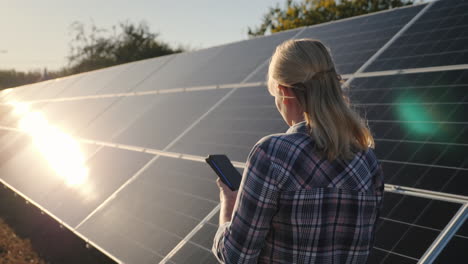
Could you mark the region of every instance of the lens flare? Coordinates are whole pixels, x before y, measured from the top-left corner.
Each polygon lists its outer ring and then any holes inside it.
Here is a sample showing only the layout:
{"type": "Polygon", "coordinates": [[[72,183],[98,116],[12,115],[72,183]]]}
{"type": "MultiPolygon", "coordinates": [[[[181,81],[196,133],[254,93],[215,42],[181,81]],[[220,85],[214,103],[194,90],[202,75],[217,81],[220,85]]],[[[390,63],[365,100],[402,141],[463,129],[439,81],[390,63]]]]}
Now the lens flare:
{"type": "Polygon", "coordinates": [[[419,98],[415,96],[407,95],[399,98],[398,97],[396,110],[398,118],[403,121],[410,133],[415,133],[421,135],[429,135],[437,133],[438,127],[434,122],[434,117],[432,112],[430,106],[423,104],[419,98]]]}
{"type": "Polygon", "coordinates": [[[62,177],[68,186],[78,186],[84,184],[88,177],[88,169],[85,165],[85,161],[84,156],[80,149],[79,145],[73,137],[50,124],[41,112],[35,111],[31,111],[30,106],[26,104],[17,102],[10,103],[14,108],[14,113],[21,116],[18,127],[32,137],[34,144],[39,152],[47,161],[56,174],[62,177]]]}

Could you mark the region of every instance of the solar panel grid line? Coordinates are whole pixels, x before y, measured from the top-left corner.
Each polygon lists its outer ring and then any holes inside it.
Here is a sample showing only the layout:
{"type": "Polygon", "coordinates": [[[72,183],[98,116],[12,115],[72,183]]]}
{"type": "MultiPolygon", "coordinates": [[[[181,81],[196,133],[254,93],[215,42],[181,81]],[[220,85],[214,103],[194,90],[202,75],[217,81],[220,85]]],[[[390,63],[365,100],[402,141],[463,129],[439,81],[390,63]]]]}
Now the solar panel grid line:
{"type": "MultiPolygon", "coordinates": [[[[121,239],[125,239],[128,240],[137,245],[141,248],[147,251],[152,253],[154,255],[163,258],[161,257],[165,257],[158,252],[149,247],[148,247],[144,244],[128,236],[124,236],[118,233],[113,234],[121,237],[121,239]]],[[[122,263],[123,264],[124,262],[120,260],[118,260],[118,263],[122,263]]],[[[171,233],[170,235],[175,236],[177,235],[171,233]]],[[[139,220],[134,218],[133,220],[135,221],[139,220]]],[[[165,231],[164,229],[161,229],[157,228],[160,230],[165,231]]]]}
{"type": "Polygon", "coordinates": [[[36,83],[23,85],[19,87],[13,87],[16,89],[10,88],[0,90],[0,100],[4,100],[8,99],[10,95],[14,97],[24,98],[26,96],[30,93],[35,94],[48,84],[51,82],[43,81],[45,82],[40,82],[36,83]],[[9,95],[10,91],[11,92],[13,93],[9,95]],[[15,88],[20,88],[18,89],[15,88]]]}
{"type": "MultiPolygon", "coordinates": [[[[122,73],[130,71],[134,68],[139,64],[152,59],[147,59],[149,60],[144,60],[131,63],[126,63],[114,66],[82,73],[84,77],[85,76],[89,76],[100,71],[116,68],[121,68],[117,75],[117,76],[122,73]]],[[[163,63],[151,71],[145,76],[143,78],[127,88],[126,91],[130,91],[137,88],[138,86],[139,85],[165,65],[174,58],[172,57],[168,56],[168,60],[166,56],[161,57],[166,59],[163,63]]],[[[98,88],[95,92],[94,90],[94,94],[95,96],[100,91],[105,89],[112,84],[113,80],[112,78],[107,81],[107,83],[98,88]]],[[[92,97],[93,95],[86,95],[92,97]]],[[[65,89],[61,92],[66,91],[66,89],[65,89]]],[[[70,97],[69,95],[68,97],[64,97],[66,98],[70,97]]],[[[157,58],[160,59],[162,58],[157,58]]],[[[57,95],[58,96],[61,94],[57,95]]]]}
{"type": "Polygon", "coordinates": [[[116,262],[119,263],[120,261],[110,253],[106,250],[95,243],[87,237],[82,234],[56,216],[51,212],[34,201],[20,191],[9,184],[2,179],[0,177],[0,182],[4,187],[9,189],[12,190],[15,194],[20,196],[26,201],[36,207],[40,210],[45,213],[50,217],[54,219],[60,226],[62,226],[70,231],[76,235],[80,238],[87,244],[97,249],[110,258],[116,262]]]}
{"type": "MultiPolygon", "coordinates": [[[[185,239],[178,243],[177,246],[167,255],[172,255],[168,257],[167,257],[160,262],[163,262],[176,254],[187,242],[194,235],[200,230],[203,225],[202,221],[187,235],[185,239]]],[[[247,75],[241,83],[243,83],[247,81],[265,66],[269,61],[269,59],[268,59],[263,62],[263,63],[259,65],[248,75],[247,75]]],[[[210,215],[212,214],[216,214],[219,209],[219,205],[217,210],[216,208],[205,217],[206,221],[203,222],[208,222],[211,217],[210,215]]],[[[290,38],[293,39],[301,34],[305,29],[306,28],[301,28],[294,36],[290,38]]],[[[236,88],[229,92],[230,93],[224,97],[223,97],[222,101],[226,100],[228,96],[235,92],[237,88],[236,88]]],[[[204,116],[209,115],[207,114],[213,110],[214,110],[214,106],[211,110],[204,114],[204,116]]],[[[221,103],[217,104],[216,103],[216,107],[221,104],[221,103]]]]}
{"type": "MultiPolygon", "coordinates": [[[[139,147],[129,145],[112,143],[101,141],[88,140],[84,139],[86,143],[87,142],[92,143],[97,145],[101,145],[119,148],[128,150],[139,151],[172,158],[178,158],[180,159],[196,161],[204,163],[205,161],[205,157],[201,156],[172,152],[161,150],[139,147]]],[[[245,163],[237,161],[231,161],[235,167],[242,169],[244,168],[245,163]]],[[[455,169],[468,170],[468,169],[455,167],[442,166],[432,165],[434,167],[446,168],[451,169],[455,169]]],[[[418,165],[423,166],[432,166],[427,164],[420,164],[405,162],[404,164],[418,165]]],[[[398,161],[382,160],[380,161],[384,162],[397,163],[402,163],[398,161]]],[[[83,139],[78,139],[81,140],[83,139]]]]}
{"type": "Polygon", "coordinates": [[[197,199],[209,202],[209,203],[218,205],[218,202],[214,200],[197,195],[185,192],[186,191],[182,191],[166,186],[163,187],[167,190],[173,191],[171,192],[176,193],[182,194],[188,196],[192,198],[197,198],[197,199]]]}
{"type": "MultiPolygon", "coordinates": [[[[150,95],[162,93],[183,92],[206,90],[224,88],[231,88],[236,84],[228,84],[230,85],[208,86],[195,87],[172,89],[166,89],[142,92],[116,93],[118,94],[105,94],[97,95],[83,96],[60,98],[38,100],[28,101],[24,101],[28,103],[55,102],[68,101],[105,98],[114,97],[118,97],[146,95],[150,95]]],[[[468,63],[463,65],[442,66],[423,68],[408,69],[400,70],[396,70],[376,72],[369,72],[356,74],[354,78],[372,77],[393,75],[400,74],[418,73],[440,71],[468,69],[468,63]]],[[[239,84],[239,88],[250,88],[259,84],[263,84],[265,83],[253,82],[254,83],[239,84]]],[[[348,77],[351,75],[342,75],[348,77]]],[[[372,90],[370,89],[363,89],[366,90],[372,90]]],[[[0,103],[3,104],[9,104],[7,103],[0,103]]]]}
{"type": "Polygon", "coordinates": [[[402,221],[389,218],[385,217],[380,217],[378,218],[387,221],[389,221],[397,223],[399,223],[407,225],[424,229],[435,231],[439,232],[443,230],[439,229],[438,229],[425,226],[409,223],[402,221]]]}
{"type": "Polygon", "coordinates": [[[372,77],[381,76],[385,76],[403,74],[418,73],[435,72],[442,71],[463,70],[468,69],[468,64],[457,64],[455,65],[437,66],[425,67],[421,67],[402,69],[392,70],[376,71],[366,72],[362,72],[354,74],[354,78],[372,77]]]}
{"type": "Polygon", "coordinates": [[[466,1],[438,1],[430,11],[410,30],[385,54],[370,67],[372,69],[390,69],[408,67],[402,65],[443,65],[465,63],[467,62],[467,58],[466,46],[468,34],[465,27],[456,27],[459,25],[467,26],[468,21],[466,16],[461,19],[459,15],[464,13],[468,6],[466,1]],[[407,58],[408,55],[420,55],[415,57],[407,58]],[[420,43],[415,48],[413,43],[420,43]],[[447,28],[448,24],[452,26],[449,30],[447,28]]]}
{"type": "MultiPolygon", "coordinates": [[[[150,76],[156,72],[163,66],[172,59],[168,59],[170,60],[166,60],[162,65],[160,65],[153,70],[145,77],[139,82],[135,83],[135,85],[130,87],[128,90],[130,90],[134,89],[145,80],[150,76]]],[[[88,126],[90,124],[106,111],[106,110],[111,108],[113,105],[118,103],[120,101],[118,100],[117,100],[112,103],[105,109],[92,119],[88,122],[88,126]]],[[[88,158],[88,160],[90,159],[101,150],[102,146],[101,146],[95,150],[88,158]]],[[[80,78],[76,78],[76,79],[72,84],[76,83],[79,79],[80,78]]],[[[85,73],[81,74],[78,75],[85,76],[85,73]]],[[[62,89],[64,90],[71,84],[62,89]]],[[[136,63],[133,63],[133,65],[136,65],[136,63]]],[[[100,97],[103,98],[105,97],[100,97]]]]}
{"type": "Polygon", "coordinates": [[[422,103],[416,102],[413,103],[409,102],[397,102],[395,103],[368,103],[352,104],[352,106],[390,106],[415,105],[430,105],[428,106],[435,105],[468,105],[468,103],[466,102],[426,102],[422,103]]]}
{"type": "Polygon", "coordinates": [[[463,238],[464,239],[468,239],[468,236],[458,235],[460,234],[456,234],[453,236],[463,238]]]}
{"type": "MultiPolygon", "coordinates": [[[[432,164],[428,165],[434,167],[434,165],[435,165],[439,167],[442,165],[437,165],[438,161],[443,157],[448,150],[448,148],[446,148],[441,152],[440,152],[438,156],[433,160],[432,164]]],[[[413,160],[413,159],[423,147],[425,143],[429,142],[429,139],[428,139],[421,144],[420,144],[418,148],[414,151],[412,155],[410,155],[409,160],[413,160]]],[[[416,182],[415,184],[419,184],[429,170],[429,167],[416,182]]],[[[392,178],[397,176],[401,170],[402,171],[404,168],[404,166],[399,167],[401,168],[387,181],[391,181],[392,178]]],[[[468,168],[459,167],[458,169],[461,170],[468,170],[468,168]]],[[[396,150],[398,146],[398,144],[397,143],[391,152],[396,150]]],[[[442,188],[442,189],[450,183],[450,181],[447,181],[442,188]]],[[[463,133],[464,132],[460,130],[459,135],[463,133]]],[[[447,166],[445,167],[449,167],[451,166],[447,166]]],[[[400,140],[399,145],[401,142],[400,140]]],[[[454,111],[453,109],[452,112],[454,111]]]]}
{"type": "MultiPolygon", "coordinates": [[[[116,143],[92,140],[87,139],[77,138],[78,141],[85,143],[121,149],[148,153],[161,156],[172,158],[195,161],[203,163],[205,162],[205,157],[195,155],[172,152],[161,150],[147,148],[116,143]]],[[[415,188],[405,186],[401,186],[385,183],[385,191],[403,194],[414,193],[411,195],[439,200],[461,203],[468,202],[468,198],[465,196],[450,194],[415,188]]],[[[245,168],[245,163],[237,161],[232,161],[234,167],[241,169],[245,168]]],[[[464,168],[458,168],[443,166],[431,165],[434,167],[462,170],[468,170],[464,168]]],[[[426,164],[420,164],[404,162],[404,164],[418,165],[423,166],[429,166],[426,164]]],[[[382,162],[401,163],[397,161],[381,160],[382,162]]],[[[22,132],[16,129],[12,129],[13,131],[22,132]]]]}
{"type": "MultiPolygon", "coordinates": [[[[49,99],[38,100],[28,101],[24,102],[33,104],[35,103],[50,102],[75,101],[74,100],[100,99],[102,98],[119,97],[138,96],[164,94],[171,93],[191,92],[209,90],[219,89],[242,88],[250,88],[255,86],[264,84],[264,82],[254,82],[250,83],[226,84],[217,85],[203,86],[199,86],[184,88],[159,89],[153,90],[136,92],[118,93],[114,93],[94,95],[82,96],[68,97],[49,99]]],[[[9,104],[7,103],[0,103],[3,104],[9,104]]]]}
{"type": "Polygon", "coordinates": [[[408,165],[413,165],[431,167],[448,169],[461,170],[465,171],[468,170],[468,168],[458,167],[450,166],[446,166],[433,164],[429,164],[413,162],[400,161],[392,160],[380,159],[381,162],[393,163],[397,164],[408,165]]]}
{"type": "Polygon", "coordinates": [[[186,243],[208,222],[220,209],[220,204],[219,204],[208,214],[207,214],[205,218],[194,228],[168,253],[159,263],[164,264],[168,262],[186,243]]]}
{"type": "MultiPolygon", "coordinates": [[[[138,224],[141,224],[149,226],[154,229],[157,229],[171,236],[173,236],[179,239],[183,240],[185,238],[184,237],[153,224],[150,222],[143,221],[143,220],[133,215],[128,215],[135,221],[140,223],[138,224]]],[[[196,218],[192,216],[178,211],[171,208],[165,208],[165,209],[175,213],[176,214],[185,217],[193,219],[197,221],[200,221],[200,219],[196,218]]],[[[190,243],[203,249],[207,250],[207,248],[202,245],[199,244],[191,241],[190,243]]],[[[218,208],[219,210],[219,205],[220,204],[216,203],[218,205],[212,210],[216,212],[212,212],[208,215],[212,216],[215,215],[217,211],[214,210],[214,209],[218,208]]],[[[157,254],[163,258],[166,256],[164,256],[157,254]]],[[[208,222],[204,222],[206,224],[211,224],[208,222]]],[[[201,221],[203,222],[203,219],[201,221]]]]}
{"type": "Polygon", "coordinates": [[[396,120],[385,120],[371,119],[367,119],[367,121],[373,122],[392,123],[406,123],[425,124],[459,124],[464,125],[468,124],[468,122],[460,121],[416,121],[396,120]]]}
{"type": "MultiPolygon", "coordinates": [[[[91,157],[95,155],[102,147],[108,145],[112,147],[120,148],[124,149],[133,150],[137,149],[137,151],[139,151],[144,152],[145,148],[144,147],[130,146],[121,147],[119,146],[123,144],[111,143],[102,141],[96,141],[90,140],[95,144],[101,146],[95,150],[91,155],[91,157]]],[[[109,138],[115,138],[119,135],[129,127],[137,120],[142,116],[148,111],[150,110],[152,106],[148,105],[139,115],[134,118],[133,122],[131,122],[126,126],[122,126],[116,131],[111,134],[109,138]]],[[[82,140],[87,140],[85,139],[79,139],[82,140]]]]}
{"type": "MultiPolygon", "coordinates": [[[[111,76],[117,76],[125,72],[130,70],[137,65],[134,63],[125,63],[127,64],[120,65],[114,66],[116,67],[112,67],[104,68],[108,71],[113,70],[117,71],[111,76]]],[[[114,78],[109,78],[104,84],[100,85],[100,86],[95,92],[94,90],[94,94],[98,93],[101,90],[103,90],[109,86],[114,78]]],[[[84,76],[90,76],[94,71],[90,72],[86,72],[89,73],[84,76]]],[[[80,93],[81,91],[83,89],[80,89],[80,93]]],[[[59,93],[58,97],[60,95],[59,93]]]]}
{"type": "MultiPolygon", "coordinates": [[[[145,147],[133,146],[120,143],[115,143],[100,141],[96,141],[97,144],[102,144],[124,149],[133,150],[137,149],[138,151],[147,152],[151,154],[155,154],[157,155],[162,153],[166,154],[164,156],[172,155],[166,151],[163,151],[152,149],[145,147]]],[[[109,138],[113,139],[116,138],[123,133],[126,129],[130,127],[138,120],[151,110],[151,106],[149,106],[143,111],[126,126],[122,126],[116,131],[112,133],[109,138]]],[[[99,150],[97,148],[96,152],[99,150]]]]}
{"type": "MultiPolygon", "coordinates": [[[[82,79],[84,75],[80,75],[78,76],[69,76],[51,81],[46,83],[48,83],[42,89],[37,92],[34,97],[39,96],[43,96],[46,94],[51,96],[54,97],[58,95],[81,80],[82,79]],[[62,84],[65,83],[65,85],[62,84]]],[[[21,98],[21,102],[25,99],[21,98]]]]}
{"type": "Polygon", "coordinates": [[[376,249],[387,253],[396,255],[406,258],[418,261],[418,259],[410,256],[395,252],[388,250],[378,247],[374,246],[373,249],[376,249]]]}
{"type": "Polygon", "coordinates": [[[374,141],[378,141],[393,142],[398,142],[415,143],[419,143],[441,145],[461,146],[468,146],[468,144],[462,143],[441,142],[427,141],[429,142],[410,140],[400,140],[392,139],[378,138],[374,138],[374,141]]]}
{"type": "MultiPolygon", "coordinates": [[[[174,59],[175,56],[171,56],[173,57],[169,57],[169,59],[164,61],[161,65],[159,65],[133,86],[126,90],[129,91],[136,89],[141,83],[142,83],[149,78],[173,59],[174,59]]],[[[113,138],[117,136],[130,126],[133,125],[131,121],[127,126],[123,126],[118,130],[114,132],[111,136],[111,138],[113,138]]],[[[120,93],[116,95],[121,96],[123,95],[121,94],[132,96],[137,96],[142,95],[138,92],[132,92],[128,93],[120,93]]],[[[150,105],[145,109],[147,110],[142,111],[139,116],[132,121],[138,120],[138,118],[144,115],[147,111],[151,109],[150,105]]],[[[104,97],[99,95],[94,97],[99,98],[111,97],[109,96],[111,95],[104,95],[104,97]]],[[[98,148],[91,156],[92,156],[97,153],[102,148],[98,148]]],[[[98,119],[99,117],[100,116],[96,116],[89,124],[94,120],[98,119]]],[[[100,115],[106,114],[105,113],[105,111],[100,113],[100,115]]],[[[115,104],[116,104],[120,101],[116,101],[115,104]]],[[[135,64],[139,62],[135,62],[134,64],[135,64]]]]}
{"type": "MultiPolygon", "coordinates": [[[[152,95],[162,93],[166,93],[185,92],[205,90],[229,88],[237,87],[238,88],[250,88],[259,85],[265,85],[265,82],[253,82],[251,83],[227,84],[204,86],[190,87],[186,88],[164,89],[140,92],[115,93],[95,95],[81,96],[58,98],[37,100],[25,101],[27,103],[57,102],[68,101],[92,99],[96,99],[114,97],[136,96],[147,95],[152,95]]],[[[393,75],[401,74],[420,73],[440,71],[459,70],[468,69],[468,64],[463,64],[459,65],[439,66],[432,67],[418,68],[394,70],[370,72],[364,72],[352,74],[346,74],[342,75],[342,78],[356,78],[373,77],[393,75]]],[[[138,85],[138,84],[132,88],[135,89],[138,85]]],[[[1,104],[9,104],[7,103],[0,103],[1,104]]],[[[150,75],[146,77],[149,78],[150,75]]],[[[143,79],[140,83],[144,81],[143,79]]]]}
{"type": "MultiPolygon", "coordinates": [[[[179,239],[183,239],[184,237],[175,233],[153,224],[154,223],[144,221],[136,216],[131,214],[127,214],[126,216],[132,219],[132,222],[138,222],[139,225],[149,226],[153,229],[155,229],[165,233],[170,236],[179,239]]],[[[191,218],[197,221],[200,221],[200,219],[192,217],[192,216],[186,214],[172,209],[173,208],[168,208],[163,205],[162,204],[162,208],[164,208],[164,210],[169,211],[183,217],[191,218]]],[[[159,253],[145,246],[142,247],[142,248],[162,258],[164,257],[159,253]]],[[[196,246],[205,250],[207,249],[204,246],[192,241],[190,241],[190,243],[196,246]]],[[[125,237],[126,239],[130,239],[133,243],[137,244],[141,247],[142,244],[137,241],[136,240],[129,237],[125,237]]],[[[206,224],[211,225],[210,223],[206,223],[206,224]]],[[[117,235],[121,235],[118,232],[117,235]]]]}
{"type": "MultiPolygon", "coordinates": [[[[73,86],[77,81],[81,80],[83,76],[87,76],[89,74],[94,73],[105,70],[115,67],[121,67],[126,65],[130,65],[130,69],[136,67],[137,64],[142,62],[152,60],[147,58],[147,60],[143,60],[135,62],[123,64],[102,69],[92,70],[94,71],[85,72],[48,81],[45,81],[53,84],[54,82],[66,79],[75,78],[75,80],[71,83],[62,88],[58,94],[56,94],[50,98],[46,99],[35,100],[29,101],[23,101],[30,103],[50,102],[71,101],[75,100],[74,98],[86,99],[91,98],[91,99],[98,98],[114,97],[120,94],[115,94],[104,96],[94,95],[70,97],[60,98],[54,98],[71,86],[73,86]]],[[[170,58],[147,74],[147,75],[133,85],[128,88],[127,91],[130,91],[137,88],[138,86],[172,59],[173,59],[171,56],[170,58]]],[[[105,85],[99,89],[96,93],[107,87],[105,85]]],[[[110,79],[108,83],[113,82],[110,79]]]]}
{"type": "MultiPolygon", "coordinates": [[[[396,253],[395,251],[399,244],[408,233],[410,231],[410,227],[403,232],[395,243],[394,242],[392,248],[388,251],[391,253],[396,253]]],[[[416,222],[422,217],[424,213],[429,207],[432,202],[432,200],[430,203],[425,206],[424,207],[417,217],[416,216],[412,223],[405,223],[405,225],[409,225],[408,224],[412,225],[416,222]]],[[[388,214],[389,215],[391,215],[398,207],[403,201],[403,199],[399,200],[396,205],[392,208],[388,214]]],[[[386,255],[382,260],[381,263],[385,263],[385,261],[389,256],[390,255],[386,255]]],[[[378,227],[377,230],[378,232],[378,227]]]]}
{"type": "Polygon", "coordinates": [[[465,203],[457,212],[452,218],[445,228],[439,235],[420,259],[418,264],[431,264],[437,257],[441,252],[443,248],[447,245],[450,240],[468,217],[468,203],[465,203]]]}
{"type": "MultiPolygon", "coordinates": [[[[135,89],[140,85],[143,83],[154,74],[162,68],[168,63],[176,57],[174,56],[169,56],[169,58],[160,65],[147,74],[146,76],[136,83],[125,92],[129,92],[132,91],[135,89]]],[[[143,61],[139,61],[137,62],[133,62],[133,64],[135,64],[143,61]]],[[[152,59],[147,59],[150,60],[152,59]]]]}
{"type": "MultiPolygon", "coordinates": [[[[455,104],[457,107],[453,107],[449,113],[447,115],[447,119],[448,119],[456,112],[457,108],[459,105],[466,105],[466,103],[461,103],[459,104],[455,104]]],[[[429,142],[430,142],[430,138],[427,138],[424,142],[423,140],[423,144],[429,142]]],[[[463,131],[461,131],[460,130],[459,135],[456,136],[457,139],[463,131]]],[[[442,96],[448,93],[448,88],[442,96]]],[[[435,104],[428,103],[428,105],[433,105],[435,104]]],[[[390,111],[391,108],[388,108],[387,111],[390,111]]],[[[417,152],[418,151],[413,152],[416,154],[417,152]]],[[[412,120],[411,122],[413,122],[412,120]]],[[[404,141],[404,138],[403,139],[404,141]]]]}
{"type": "MultiPolygon", "coordinates": [[[[394,43],[396,39],[397,39],[409,28],[432,6],[434,2],[430,2],[404,26],[389,40],[361,66],[353,75],[353,76],[357,74],[355,73],[361,73],[380,56],[388,47],[394,43]]],[[[345,86],[349,85],[350,83],[355,77],[351,77],[345,82],[345,86]]]]}
{"type": "MultiPolygon", "coordinates": [[[[463,84],[448,84],[446,85],[436,85],[422,86],[418,86],[416,85],[411,87],[411,89],[419,90],[421,89],[425,89],[430,88],[428,89],[435,88],[451,88],[464,87],[467,85],[463,84]]],[[[359,92],[369,92],[378,91],[395,90],[399,90],[404,88],[395,87],[391,87],[373,88],[364,88],[360,87],[359,90],[359,92]]],[[[375,77],[380,77],[378,76],[372,76],[375,77]]],[[[368,77],[364,77],[362,78],[366,78],[368,77]]],[[[356,105],[358,104],[354,104],[352,105],[356,105]]],[[[361,77],[356,78],[357,79],[361,77]]]]}
{"type": "MultiPolygon", "coordinates": [[[[445,52],[429,53],[425,53],[425,55],[436,55],[434,54],[441,55],[447,55],[455,53],[459,53],[461,51],[443,51],[445,52]]],[[[420,56],[421,55],[417,54],[415,55],[411,55],[399,57],[402,59],[407,59],[416,58],[420,56]]],[[[412,44],[408,45],[405,47],[409,47],[413,46],[416,47],[420,45],[415,44],[411,45],[412,44]]],[[[440,30],[444,30],[453,29],[457,27],[450,27],[448,28],[442,29],[440,30]]],[[[460,38],[458,39],[453,39],[456,40],[461,40],[466,38],[460,38]]],[[[438,41],[436,44],[436,45],[443,41],[439,40],[438,41]]],[[[380,59],[383,61],[387,60],[389,59],[380,59]]],[[[466,50],[461,50],[462,52],[464,51],[468,51],[468,49],[466,50]]],[[[462,26],[460,27],[464,27],[466,26],[462,26]]]]}
{"type": "MultiPolygon", "coordinates": [[[[211,253],[211,249],[208,248],[204,246],[199,244],[192,241],[187,241],[187,243],[194,245],[210,253],[211,253]]],[[[207,222],[204,224],[208,225],[212,225],[211,223],[207,222]]]]}
{"type": "MultiPolygon", "coordinates": [[[[102,208],[108,203],[115,198],[118,193],[134,180],[160,156],[158,154],[146,164],[133,176],[126,182],[120,187],[102,203],[79,223],[75,228],[77,229],[81,226],[102,208]]],[[[196,120],[192,124],[170,143],[162,150],[167,150],[196,125],[207,115],[212,111],[232,94],[237,88],[235,88],[226,94],[206,112],[196,120]]],[[[264,65],[269,61],[267,60],[261,64],[253,71],[247,76],[245,78],[242,83],[245,82],[252,76],[264,65]]],[[[301,32],[302,30],[298,31],[301,32]]]]}
{"type": "Polygon", "coordinates": [[[418,6],[422,6],[427,4],[425,3],[415,3],[415,4],[398,7],[393,8],[371,13],[363,14],[358,16],[345,18],[338,20],[334,20],[315,25],[307,26],[305,27],[308,28],[314,28],[312,27],[318,28],[332,24],[348,21],[351,21],[356,19],[372,17],[372,16],[381,14],[390,13],[399,10],[403,10],[411,8],[418,6]]]}
{"type": "Polygon", "coordinates": [[[120,191],[121,191],[128,185],[132,182],[147,168],[160,156],[155,156],[149,161],[141,168],[131,177],[123,184],[111,194],[100,204],[78,224],[74,227],[74,229],[78,229],[95,214],[100,210],[108,203],[114,199],[120,191]]]}
{"type": "Polygon", "coordinates": [[[402,186],[386,183],[385,184],[385,191],[387,192],[413,196],[418,197],[431,199],[436,200],[462,204],[468,203],[468,196],[433,191],[416,188],[412,187],[402,186]]]}

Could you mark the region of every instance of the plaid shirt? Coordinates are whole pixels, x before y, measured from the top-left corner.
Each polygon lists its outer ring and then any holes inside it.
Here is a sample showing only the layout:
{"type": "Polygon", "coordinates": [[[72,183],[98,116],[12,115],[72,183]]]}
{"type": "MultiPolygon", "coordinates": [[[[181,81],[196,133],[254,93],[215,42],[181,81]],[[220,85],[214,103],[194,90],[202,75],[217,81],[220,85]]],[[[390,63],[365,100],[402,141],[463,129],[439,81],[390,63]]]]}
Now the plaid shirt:
{"type": "Polygon", "coordinates": [[[353,160],[347,162],[340,160],[330,162],[314,154],[314,141],[307,133],[306,122],[301,122],[289,128],[286,133],[275,134],[262,138],[253,148],[248,157],[236,203],[231,221],[220,226],[215,236],[212,251],[220,262],[229,263],[325,263],[329,264],[346,263],[365,263],[372,247],[376,220],[379,216],[383,194],[383,176],[379,162],[371,149],[356,154],[353,160]]]}

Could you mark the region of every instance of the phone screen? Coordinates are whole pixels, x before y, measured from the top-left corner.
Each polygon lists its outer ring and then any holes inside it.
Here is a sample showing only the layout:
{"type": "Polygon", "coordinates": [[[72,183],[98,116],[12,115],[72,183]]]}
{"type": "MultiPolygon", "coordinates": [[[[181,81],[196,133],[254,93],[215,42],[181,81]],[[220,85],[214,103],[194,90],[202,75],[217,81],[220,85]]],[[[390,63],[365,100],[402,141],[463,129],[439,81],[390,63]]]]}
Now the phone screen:
{"type": "Polygon", "coordinates": [[[209,155],[205,160],[216,173],[220,178],[230,189],[234,191],[239,189],[240,184],[242,177],[240,173],[234,167],[229,159],[226,155],[209,155]]]}

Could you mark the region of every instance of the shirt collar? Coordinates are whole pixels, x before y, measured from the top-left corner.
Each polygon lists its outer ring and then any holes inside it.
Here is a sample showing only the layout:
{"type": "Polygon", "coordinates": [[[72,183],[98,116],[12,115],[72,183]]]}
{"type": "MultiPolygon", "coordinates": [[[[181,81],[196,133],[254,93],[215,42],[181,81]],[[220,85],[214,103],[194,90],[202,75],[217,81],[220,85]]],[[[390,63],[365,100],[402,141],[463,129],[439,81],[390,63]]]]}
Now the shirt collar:
{"type": "Polygon", "coordinates": [[[308,127],[306,121],[301,122],[297,123],[289,128],[286,132],[287,134],[294,133],[303,133],[308,134],[308,127]]]}

